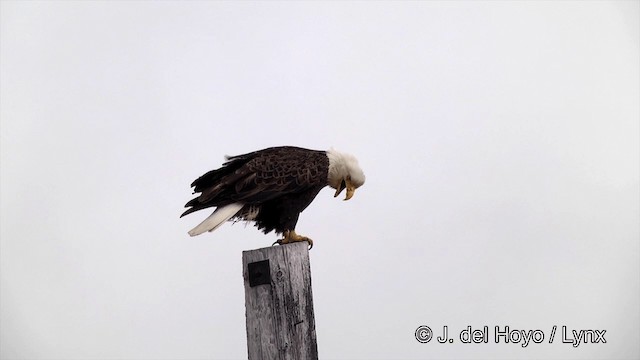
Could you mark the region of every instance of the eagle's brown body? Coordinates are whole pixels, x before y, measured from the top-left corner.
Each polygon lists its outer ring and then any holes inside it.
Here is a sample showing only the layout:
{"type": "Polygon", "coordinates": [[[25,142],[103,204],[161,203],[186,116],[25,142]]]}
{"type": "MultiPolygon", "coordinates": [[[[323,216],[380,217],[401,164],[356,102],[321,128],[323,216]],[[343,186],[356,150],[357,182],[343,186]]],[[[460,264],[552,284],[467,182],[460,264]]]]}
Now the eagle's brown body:
{"type": "Polygon", "coordinates": [[[191,207],[182,214],[183,216],[195,211],[211,207],[221,207],[234,203],[242,203],[243,207],[234,217],[239,219],[255,221],[257,227],[267,233],[274,230],[279,233],[295,229],[299,215],[313,200],[322,188],[327,186],[329,160],[325,151],[319,151],[293,147],[274,147],[242,155],[230,157],[221,168],[207,172],[192,183],[195,192],[202,193],[187,203],[185,207],[191,207]]]}

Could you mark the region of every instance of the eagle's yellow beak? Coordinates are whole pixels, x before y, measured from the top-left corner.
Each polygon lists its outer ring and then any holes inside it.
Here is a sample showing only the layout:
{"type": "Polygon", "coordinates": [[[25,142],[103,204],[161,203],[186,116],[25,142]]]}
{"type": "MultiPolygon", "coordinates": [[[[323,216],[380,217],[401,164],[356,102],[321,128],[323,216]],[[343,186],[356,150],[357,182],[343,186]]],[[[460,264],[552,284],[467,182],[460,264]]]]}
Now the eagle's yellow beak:
{"type": "Polygon", "coordinates": [[[353,196],[355,191],[355,187],[352,182],[349,176],[346,179],[342,181],[338,188],[336,190],[334,197],[336,197],[346,188],[347,192],[344,201],[351,199],[353,196]]]}

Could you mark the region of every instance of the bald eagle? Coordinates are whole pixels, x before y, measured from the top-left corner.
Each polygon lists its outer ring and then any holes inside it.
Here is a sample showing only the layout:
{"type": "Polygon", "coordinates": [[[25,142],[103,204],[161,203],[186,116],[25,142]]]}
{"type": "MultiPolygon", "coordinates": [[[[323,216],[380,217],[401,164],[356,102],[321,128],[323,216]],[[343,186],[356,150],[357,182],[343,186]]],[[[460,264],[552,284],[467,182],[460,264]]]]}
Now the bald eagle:
{"type": "Polygon", "coordinates": [[[186,203],[187,210],[180,217],[205,208],[216,207],[215,211],[202,222],[190,231],[189,235],[194,236],[216,229],[228,220],[240,220],[251,221],[266,234],[273,231],[284,236],[274,243],[283,244],[302,241],[307,241],[311,247],[314,243],[307,237],[296,234],[295,229],[300,214],[313,200],[323,187],[328,186],[336,190],[334,198],[346,189],[345,201],[351,199],[356,189],[364,184],[365,176],[354,156],[331,149],[327,151],[312,150],[296,147],[285,146],[269,148],[241,155],[226,157],[226,161],[221,168],[207,172],[191,184],[198,196],[186,203]]]}

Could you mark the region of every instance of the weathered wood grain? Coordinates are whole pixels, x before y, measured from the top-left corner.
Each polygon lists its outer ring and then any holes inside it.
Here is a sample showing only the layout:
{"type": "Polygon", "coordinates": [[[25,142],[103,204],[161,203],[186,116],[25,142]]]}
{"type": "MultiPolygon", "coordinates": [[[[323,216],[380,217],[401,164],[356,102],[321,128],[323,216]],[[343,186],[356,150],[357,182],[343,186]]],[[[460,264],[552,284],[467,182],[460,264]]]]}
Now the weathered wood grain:
{"type": "Polygon", "coordinates": [[[243,251],[243,273],[245,290],[246,321],[249,360],[268,359],[318,359],[312,295],[309,255],[307,242],[301,242],[247,251],[243,251]],[[270,262],[271,283],[250,287],[249,283],[248,264],[266,259],[270,262]]]}

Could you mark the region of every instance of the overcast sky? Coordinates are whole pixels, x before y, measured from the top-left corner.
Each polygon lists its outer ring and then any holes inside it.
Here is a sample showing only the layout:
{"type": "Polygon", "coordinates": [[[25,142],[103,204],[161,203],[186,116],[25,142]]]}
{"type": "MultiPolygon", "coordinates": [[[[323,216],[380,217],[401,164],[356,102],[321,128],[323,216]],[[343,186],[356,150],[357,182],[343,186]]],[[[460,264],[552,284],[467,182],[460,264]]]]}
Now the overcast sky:
{"type": "Polygon", "coordinates": [[[295,145],[315,149],[334,148],[356,154],[368,180],[348,203],[334,198],[325,188],[301,217],[296,230],[316,241],[310,255],[319,353],[322,359],[518,358],[631,359],[640,358],[640,232],[639,228],[640,12],[638,1],[344,2],[111,2],[1,1],[0,6],[1,225],[0,230],[0,358],[5,359],[246,359],[246,343],[241,251],[268,246],[277,238],[240,223],[191,239],[186,232],[209,215],[209,210],[178,218],[191,196],[190,183],[204,172],[220,166],[225,156],[278,145],[295,145]],[[570,345],[548,341],[553,325],[571,330],[605,330],[606,343],[570,345]],[[493,342],[493,326],[542,331],[546,341],[526,346],[493,342]],[[419,325],[429,325],[437,335],[448,325],[454,344],[419,343],[413,335],[419,325]],[[468,326],[490,329],[488,344],[462,344],[456,336],[468,326]]]}

